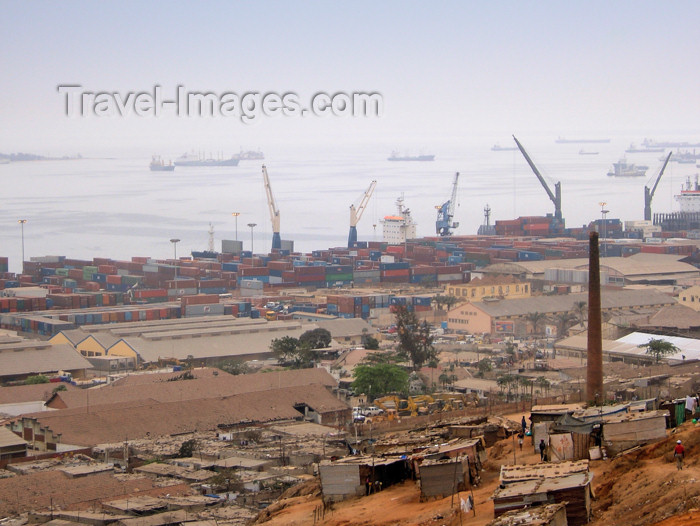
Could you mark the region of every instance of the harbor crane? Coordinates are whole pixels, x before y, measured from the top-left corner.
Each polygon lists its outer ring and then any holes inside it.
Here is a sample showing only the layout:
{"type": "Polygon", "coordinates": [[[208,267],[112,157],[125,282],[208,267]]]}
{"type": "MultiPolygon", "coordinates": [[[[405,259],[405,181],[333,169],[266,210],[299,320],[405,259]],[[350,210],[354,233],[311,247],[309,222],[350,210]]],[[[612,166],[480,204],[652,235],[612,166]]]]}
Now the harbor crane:
{"type": "Polygon", "coordinates": [[[522,145],[514,135],[513,136],[518,148],[545,190],[555,207],[554,218],[556,227],[560,228],[564,226],[564,222],[562,214],[561,203],[561,182],[554,183],[554,193],[550,188],[547,183],[522,145]]]}
{"type": "Polygon", "coordinates": [[[367,190],[362,197],[360,203],[356,209],[354,203],[350,206],[350,226],[348,240],[348,248],[353,248],[357,240],[357,231],[356,226],[363,214],[376,186],[376,180],[373,180],[367,190]]]}
{"type": "Polygon", "coordinates": [[[455,229],[459,226],[459,222],[453,222],[456,204],[459,172],[456,172],[452,187],[452,191],[450,199],[441,205],[436,207],[437,211],[436,229],[436,233],[443,237],[452,235],[451,229],[455,229]]]}
{"type": "Polygon", "coordinates": [[[280,224],[280,212],[276,205],[274,197],[272,193],[271,187],[266,167],[263,163],[262,167],[262,171],[271,221],[273,234],[272,241],[272,250],[277,249],[281,249],[280,224]]]}
{"type": "Polygon", "coordinates": [[[661,178],[669,161],[673,151],[670,151],[667,156],[651,190],[650,190],[648,186],[645,186],[644,191],[644,200],[645,204],[644,211],[644,220],[651,221],[652,217],[651,204],[653,197],[661,178]]]}

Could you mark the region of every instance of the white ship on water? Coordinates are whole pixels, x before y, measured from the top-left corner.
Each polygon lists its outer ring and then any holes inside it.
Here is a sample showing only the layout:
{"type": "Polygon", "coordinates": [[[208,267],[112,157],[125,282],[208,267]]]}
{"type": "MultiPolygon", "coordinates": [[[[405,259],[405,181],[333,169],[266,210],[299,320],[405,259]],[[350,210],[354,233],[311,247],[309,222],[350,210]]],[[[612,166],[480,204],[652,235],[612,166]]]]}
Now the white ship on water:
{"type": "Polygon", "coordinates": [[[399,245],[404,243],[409,239],[414,239],[417,237],[416,232],[416,225],[413,221],[410,210],[403,205],[403,196],[396,200],[397,211],[396,215],[385,216],[382,221],[383,227],[383,241],[391,245],[399,245]]]}
{"type": "Polygon", "coordinates": [[[681,212],[690,213],[700,213],[700,185],[698,180],[698,176],[696,173],[694,181],[692,184],[690,177],[688,177],[684,188],[682,188],[680,193],[674,197],[679,204],[681,212]]]}

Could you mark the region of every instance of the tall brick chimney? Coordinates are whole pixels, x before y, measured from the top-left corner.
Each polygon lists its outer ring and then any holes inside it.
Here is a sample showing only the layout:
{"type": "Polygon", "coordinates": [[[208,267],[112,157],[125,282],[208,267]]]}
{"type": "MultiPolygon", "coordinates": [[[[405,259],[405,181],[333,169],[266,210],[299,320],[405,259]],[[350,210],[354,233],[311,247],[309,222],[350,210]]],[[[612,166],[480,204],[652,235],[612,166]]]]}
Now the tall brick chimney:
{"type": "Polygon", "coordinates": [[[589,243],[589,280],[588,303],[588,330],[587,353],[587,371],[586,398],[591,404],[600,405],[604,402],[605,396],[603,388],[602,350],[601,307],[600,276],[598,232],[591,232],[589,243]]]}

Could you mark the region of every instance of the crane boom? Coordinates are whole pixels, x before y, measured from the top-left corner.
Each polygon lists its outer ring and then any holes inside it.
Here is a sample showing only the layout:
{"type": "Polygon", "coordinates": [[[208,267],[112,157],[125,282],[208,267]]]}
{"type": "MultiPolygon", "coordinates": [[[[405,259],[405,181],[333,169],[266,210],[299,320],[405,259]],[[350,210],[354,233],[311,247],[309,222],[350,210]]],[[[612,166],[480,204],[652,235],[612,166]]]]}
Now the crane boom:
{"type": "Polygon", "coordinates": [[[532,160],[522,145],[514,135],[513,137],[518,148],[525,158],[527,162],[545,190],[551,200],[555,206],[555,219],[562,223],[561,196],[561,183],[559,182],[555,183],[555,192],[553,193],[547,184],[544,178],[537,168],[532,160]]]}
{"type": "Polygon", "coordinates": [[[457,228],[460,224],[457,222],[453,222],[453,219],[456,207],[459,172],[456,172],[452,187],[452,191],[450,199],[441,205],[436,207],[438,211],[436,223],[436,233],[442,236],[449,236],[452,234],[451,229],[457,228]]]}
{"type": "Polygon", "coordinates": [[[273,234],[272,245],[272,249],[281,249],[280,226],[280,214],[278,209],[272,192],[267,170],[265,165],[262,166],[262,171],[265,188],[272,226],[273,234]]]}
{"type": "Polygon", "coordinates": [[[644,220],[650,221],[652,216],[651,205],[652,200],[655,192],[662,176],[669,161],[672,154],[672,150],[668,154],[651,190],[651,192],[647,186],[645,186],[645,197],[644,220]]]}
{"type": "Polygon", "coordinates": [[[348,247],[352,248],[357,241],[357,233],[356,226],[363,214],[371,197],[376,186],[376,180],[373,180],[367,190],[364,194],[357,208],[355,208],[354,202],[350,207],[350,230],[348,240],[348,247]]]}

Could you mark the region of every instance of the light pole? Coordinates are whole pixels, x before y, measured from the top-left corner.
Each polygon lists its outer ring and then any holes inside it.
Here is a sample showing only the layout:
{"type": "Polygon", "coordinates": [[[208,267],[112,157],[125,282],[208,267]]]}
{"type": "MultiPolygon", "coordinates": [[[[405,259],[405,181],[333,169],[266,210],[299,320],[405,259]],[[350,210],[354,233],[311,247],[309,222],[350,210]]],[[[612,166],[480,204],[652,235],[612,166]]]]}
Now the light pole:
{"type": "Polygon", "coordinates": [[[24,225],[27,221],[27,219],[19,219],[18,222],[21,226],[21,238],[22,260],[22,273],[24,273],[25,250],[24,245],[24,225]]]}
{"type": "Polygon", "coordinates": [[[251,258],[254,254],[254,239],[253,230],[256,225],[257,227],[257,224],[255,223],[248,223],[247,226],[250,227],[251,231],[251,258]]]}
{"type": "Polygon", "coordinates": [[[235,239],[237,242],[238,238],[238,226],[237,228],[238,217],[242,214],[239,212],[233,212],[232,215],[235,219],[235,239]]]}
{"type": "Polygon", "coordinates": [[[174,250],[175,270],[175,278],[177,281],[177,268],[178,270],[177,263],[177,243],[181,240],[177,238],[173,238],[169,241],[173,244],[174,250]]]}
{"type": "MultiPolygon", "coordinates": [[[[606,241],[607,233],[607,228],[606,217],[609,210],[606,210],[605,207],[607,203],[605,202],[600,202],[599,205],[601,206],[602,226],[602,238],[606,241]]],[[[603,251],[603,257],[607,256],[606,255],[607,243],[604,241],[602,245],[603,251]]]]}

